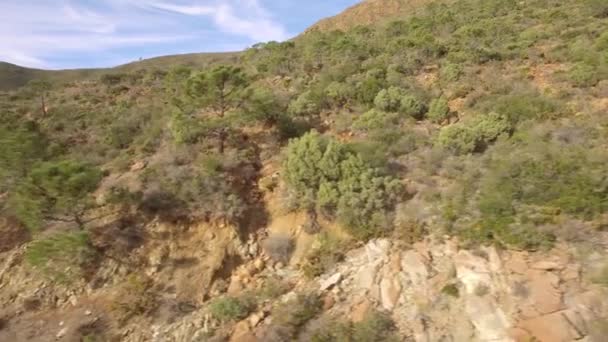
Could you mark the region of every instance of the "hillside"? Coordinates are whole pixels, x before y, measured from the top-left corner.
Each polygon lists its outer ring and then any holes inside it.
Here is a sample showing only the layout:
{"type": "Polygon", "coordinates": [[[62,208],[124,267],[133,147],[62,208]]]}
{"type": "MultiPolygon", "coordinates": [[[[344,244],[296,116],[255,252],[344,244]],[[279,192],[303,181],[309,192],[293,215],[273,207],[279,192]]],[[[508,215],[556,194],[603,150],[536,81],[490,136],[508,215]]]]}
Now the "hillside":
{"type": "Polygon", "coordinates": [[[367,1],[326,22],[328,29],[312,29],[292,41],[261,43],[241,53],[166,57],[95,72],[84,81],[61,79],[32,83],[0,93],[0,341],[125,341],[331,342],[362,341],[578,341],[603,342],[608,332],[608,77],[608,3],[603,0],[463,0],[411,3],[367,1]]]}

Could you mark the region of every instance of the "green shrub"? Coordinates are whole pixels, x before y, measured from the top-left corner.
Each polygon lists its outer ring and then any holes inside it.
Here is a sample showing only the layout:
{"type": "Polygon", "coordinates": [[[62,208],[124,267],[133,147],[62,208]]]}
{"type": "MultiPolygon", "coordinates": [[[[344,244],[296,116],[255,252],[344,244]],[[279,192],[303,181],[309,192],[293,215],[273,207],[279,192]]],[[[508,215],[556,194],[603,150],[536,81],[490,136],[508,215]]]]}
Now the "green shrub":
{"type": "Polygon", "coordinates": [[[300,293],[293,299],[275,306],[272,311],[273,323],[286,327],[295,332],[296,332],[305,324],[321,312],[322,308],[322,301],[319,295],[315,293],[300,293]]]}
{"type": "Polygon", "coordinates": [[[592,15],[599,18],[607,18],[608,16],[608,5],[605,1],[601,0],[585,0],[585,4],[590,11],[591,15],[592,15]]]}
{"type": "Polygon", "coordinates": [[[134,317],[148,315],[158,308],[159,303],[157,294],[153,287],[154,283],[149,277],[135,275],[131,274],[121,286],[114,302],[110,303],[110,310],[112,314],[122,326],[134,317]]]}
{"type": "Polygon", "coordinates": [[[386,217],[400,195],[402,190],[399,182],[391,177],[382,176],[378,170],[366,165],[361,157],[350,151],[337,141],[326,139],[314,131],[298,139],[292,140],[287,148],[283,175],[288,186],[295,196],[298,202],[298,208],[310,211],[319,211],[331,216],[335,215],[354,236],[364,239],[380,233],[388,229],[386,217]]]}
{"type": "Polygon", "coordinates": [[[378,93],[384,88],[385,82],[383,73],[377,70],[374,72],[368,73],[367,77],[362,81],[357,84],[356,91],[356,97],[361,103],[366,104],[373,104],[374,101],[378,93]]]}
{"type": "Polygon", "coordinates": [[[445,82],[457,82],[460,77],[463,71],[461,65],[453,63],[447,63],[441,67],[440,72],[440,78],[445,82]]]}
{"type": "Polygon", "coordinates": [[[103,84],[107,86],[114,86],[119,84],[123,82],[127,77],[127,75],[122,73],[116,73],[112,74],[105,74],[101,76],[100,81],[103,84]]]}
{"type": "Polygon", "coordinates": [[[595,46],[596,50],[601,51],[608,51],[608,31],[603,33],[596,39],[595,44],[595,46]]]}
{"type": "Polygon", "coordinates": [[[458,123],[442,128],[437,139],[437,144],[448,150],[458,154],[464,154],[473,152],[476,148],[478,138],[474,130],[462,123],[458,123]]]}
{"type": "Polygon", "coordinates": [[[326,96],[333,106],[341,107],[345,105],[353,96],[353,92],[352,87],[348,84],[340,82],[331,82],[325,90],[326,96]]]}
{"type": "Polygon", "coordinates": [[[432,100],[429,106],[429,110],[427,116],[430,120],[436,123],[440,123],[444,121],[449,117],[450,113],[450,109],[448,104],[448,100],[444,97],[440,97],[432,100]]]}
{"type": "Polygon", "coordinates": [[[5,127],[0,124],[0,191],[5,191],[13,187],[22,179],[27,176],[34,164],[48,155],[47,149],[49,142],[47,138],[41,133],[39,127],[33,123],[27,123],[21,127],[5,127]]]}
{"type": "Polygon", "coordinates": [[[89,242],[88,234],[84,232],[76,232],[74,233],[62,233],[54,235],[50,237],[34,241],[28,247],[25,254],[25,259],[28,264],[39,270],[44,274],[54,280],[60,282],[69,282],[80,279],[84,275],[83,267],[87,266],[92,260],[95,254],[89,242]]]}
{"type": "Polygon", "coordinates": [[[360,322],[355,323],[347,322],[340,320],[330,323],[316,331],[310,341],[317,342],[327,342],[348,341],[357,342],[380,341],[388,342],[400,340],[397,330],[394,323],[390,317],[386,314],[375,311],[372,311],[360,322]]]}
{"type": "Polygon", "coordinates": [[[263,243],[263,247],[266,254],[276,261],[287,263],[291,257],[294,249],[294,243],[293,238],[287,235],[275,234],[268,237],[263,243]]]}
{"type": "Polygon", "coordinates": [[[189,117],[181,111],[177,110],[173,112],[169,125],[169,128],[174,141],[177,144],[191,144],[197,142],[203,134],[203,131],[197,121],[189,117]]]}
{"type": "Polygon", "coordinates": [[[345,254],[349,247],[348,242],[325,232],[318,236],[314,246],[309,252],[301,266],[301,268],[305,276],[309,278],[314,278],[321,275],[338,263],[344,260],[345,254]]]}
{"type": "Polygon", "coordinates": [[[564,112],[559,103],[539,93],[535,90],[525,89],[518,89],[505,94],[494,94],[482,99],[476,107],[480,112],[494,112],[506,117],[511,124],[515,124],[526,120],[535,119],[548,119],[559,115],[564,112]]]}
{"type": "Polygon", "coordinates": [[[424,103],[419,100],[419,99],[412,95],[406,95],[401,98],[400,105],[400,112],[416,119],[422,119],[427,109],[424,103]]]}
{"type": "Polygon", "coordinates": [[[458,298],[460,294],[459,293],[459,289],[457,285],[455,284],[446,284],[442,289],[442,293],[455,298],[458,298]]]}
{"type": "Polygon", "coordinates": [[[246,318],[257,307],[254,299],[250,294],[245,294],[238,297],[224,297],[213,300],[209,305],[210,312],[213,317],[223,322],[236,321],[246,318]]]}
{"type": "Polygon", "coordinates": [[[472,119],[442,128],[437,139],[437,143],[441,146],[458,154],[463,154],[483,150],[487,145],[495,140],[502,134],[510,132],[512,128],[506,117],[495,113],[490,113],[486,115],[479,115],[472,119]]]}
{"type": "Polygon", "coordinates": [[[75,223],[79,228],[83,228],[87,221],[85,215],[97,206],[93,197],[92,193],[97,187],[103,176],[101,170],[86,163],[72,160],[67,160],[56,162],[43,162],[32,169],[26,180],[21,183],[11,200],[16,215],[29,229],[38,230],[45,221],[51,221],[75,223]]]}
{"type": "Polygon", "coordinates": [[[300,116],[309,116],[319,114],[324,105],[324,99],[316,93],[310,90],[308,90],[298,96],[295,100],[290,103],[289,107],[289,111],[295,115],[300,116]]]}
{"type": "Polygon", "coordinates": [[[383,128],[390,125],[396,125],[398,121],[398,116],[393,113],[389,113],[374,109],[372,109],[363,114],[356,119],[353,123],[353,128],[363,131],[367,132],[383,128]]]}
{"type": "Polygon", "coordinates": [[[605,264],[600,270],[594,277],[593,280],[594,283],[599,284],[603,286],[608,287],[608,264],[605,264]]]}
{"type": "MultiPolygon", "coordinates": [[[[227,152],[223,155],[216,153],[201,154],[196,158],[195,147],[182,146],[183,154],[173,162],[162,163],[154,166],[147,167],[140,177],[145,187],[144,195],[139,208],[149,215],[159,215],[162,219],[196,218],[214,221],[220,220],[237,224],[248,208],[239,191],[241,184],[255,184],[255,174],[253,164],[255,155],[251,155],[247,150],[227,152]],[[233,174],[239,174],[238,182],[233,174]]],[[[174,151],[175,156],[180,156],[174,151]]]]}
{"type": "Polygon", "coordinates": [[[401,103],[401,99],[404,95],[403,89],[396,87],[389,87],[391,88],[381,90],[377,95],[374,100],[374,104],[376,108],[382,111],[389,112],[395,112],[399,110],[401,103]]]}
{"type": "Polygon", "coordinates": [[[118,122],[111,125],[106,136],[106,143],[115,148],[120,149],[124,149],[129,147],[136,137],[136,135],[140,132],[140,128],[138,122],[118,122]]]}
{"type": "Polygon", "coordinates": [[[481,219],[477,226],[469,231],[470,235],[478,239],[493,240],[508,245],[513,245],[524,248],[533,249],[550,246],[554,239],[551,233],[536,229],[538,225],[554,221],[555,216],[565,214],[584,219],[591,219],[608,209],[608,192],[605,182],[600,175],[605,173],[605,166],[597,159],[590,159],[588,155],[576,146],[565,146],[536,141],[524,146],[506,142],[497,153],[502,154],[499,158],[492,159],[488,170],[481,178],[478,203],[478,209],[481,215],[481,219]]]}
{"type": "Polygon", "coordinates": [[[253,89],[245,101],[244,110],[246,118],[254,120],[269,125],[275,125],[286,115],[287,109],[286,101],[282,98],[278,96],[268,89],[260,87],[254,87],[253,89]]]}
{"type": "Polygon", "coordinates": [[[200,72],[193,75],[187,80],[187,91],[189,96],[198,104],[214,110],[220,118],[229,112],[241,106],[243,99],[247,97],[248,86],[250,81],[248,76],[239,66],[225,65],[219,65],[210,70],[200,72]]]}
{"type": "Polygon", "coordinates": [[[595,85],[601,80],[602,76],[597,67],[591,65],[584,62],[579,62],[574,65],[567,73],[569,80],[573,82],[573,84],[579,87],[589,87],[595,85]]]}
{"type": "Polygon", "coordinates": [[[384,89],[378,93],[374,101],[376,109],[386,112],[397,112],[419,119],[423,116],[426,110],[425,105],[413,95],[407,93],[404,89],[394,86],[387,89],[384,89]]]}

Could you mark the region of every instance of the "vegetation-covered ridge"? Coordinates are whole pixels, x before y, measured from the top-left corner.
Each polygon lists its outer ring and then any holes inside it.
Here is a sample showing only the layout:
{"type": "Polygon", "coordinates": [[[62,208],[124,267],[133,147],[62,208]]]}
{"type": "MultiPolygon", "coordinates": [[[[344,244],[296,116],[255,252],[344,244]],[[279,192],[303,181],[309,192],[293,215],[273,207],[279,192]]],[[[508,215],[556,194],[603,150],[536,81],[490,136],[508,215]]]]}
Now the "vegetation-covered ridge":
{"type": "MultiPolygon", "coordinates": [[[[593,242],[595,234],[607,228],[608,192],[608,4],[602,0],[460,0],[423,4],[413,13],[399,14],[397,18],[341,31],[312,30],[293,41],[262,43],[228,59],[192,66],[180,62],[168,69],[152,65],[108,72],[90,81],[49,79],[33,82],[17,90],[0,93],[0,214],[32,234],[25,260],[54,279],[65,281],[91,276],[100,260],[117,255],[125,245],[103,243],[99,229],[112,219],[125,225],[156,220],[178,223],[198,222],[234,227],[242,236],[263,227],[268,220],[267,199],[279,199],[286,211],[306,212],[306,232],[319,233],[323,242],[302,266],[304,272],[314,277],[341,258],[345,245],[325,239],[326,223],[335,222],[356,241],[382,236],[412,244],[426,234],[454,235],[472,243],[533,250],[549,248],[558,240],[593,242]]],[[[227,320],[253,310],[251,302],[214,302],[219,319],[227,320]]],[[[334,340],[335,331],[319,331],[320,340],[334,340]]],[[[370,319],[381,326],[389,325],[379,316],[370,319]]],[[[356,329],[343,334],[364,334],[356,329]]]]}

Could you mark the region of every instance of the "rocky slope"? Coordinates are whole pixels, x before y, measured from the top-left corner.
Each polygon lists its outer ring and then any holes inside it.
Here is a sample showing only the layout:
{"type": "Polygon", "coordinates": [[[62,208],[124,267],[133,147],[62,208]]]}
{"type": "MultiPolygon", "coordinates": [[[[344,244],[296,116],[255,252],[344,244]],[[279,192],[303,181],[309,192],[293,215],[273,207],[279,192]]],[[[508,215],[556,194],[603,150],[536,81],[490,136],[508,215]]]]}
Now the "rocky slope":
{"type": "Polygon", "coordinates": [[[47,341],[51,340],[80,341],[87,332],[95,332],[109,340],[124,341],[197,341],[222,328],[230,341],[266,341],[274,319],[272,308],[293,298],[298,292],[317,291],[323,300],[323,311],[316,320],[321,322],[328,317],[342,317],[359,323],[371,309],[389,313],[404,341],[602,341],[608,309],[607,289],[590,281],[604,265],[608,236],[591,252],[562,243],[546,253],[499,250],[493,247],[468,248],[447,237],[430,237],[409,247],[386,239],[374,240],[347,253],[345,259],[319,277],[307,280],[297,268],[302,256],[313,247],[309,242],[314,238],[297,226],[298,217],[277,215],[268,228],[241,241],[229,227],[177,226],[153,223],[143,228],[155,238],[133,251],[128,261],[105,261],[95,278],[77,287],[64,288],[61,284],[52,284],[29,272],[20,265],[21,249],[1,254],[0,283],[4,327],[0,328],[0,340],[25,341],[47,341]],[[211,316],[207,300],[224,294],[238,296],[258,289],[269,280],[289,285],[290,291],[267,300],[264,305],[243,320],[226,326],[211,316]],[[120,297],[134,295],[123,288],[132,281],[127,275],[135,267],[148,276],[152,283],[148,290],[157,293],[159,305],[146,316],[132,320],[125,326],[108,325],[107,317],[122,305],[136,305],[120,297]],[[274,261],[261,247],[265,236],[291,221],[297,224],[282,232],[297,241],[296,249],[303,249],[286,264],[274,261]]]}

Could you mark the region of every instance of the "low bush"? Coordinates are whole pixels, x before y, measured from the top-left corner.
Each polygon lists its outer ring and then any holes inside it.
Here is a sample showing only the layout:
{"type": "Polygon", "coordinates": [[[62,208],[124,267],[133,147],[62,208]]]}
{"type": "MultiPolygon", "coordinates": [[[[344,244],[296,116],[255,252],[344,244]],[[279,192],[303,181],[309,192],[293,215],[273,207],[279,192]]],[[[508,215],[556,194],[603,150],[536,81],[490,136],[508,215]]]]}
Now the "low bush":
{"type": "Polygon", "coordinates": [[[599,155],[591,159],[592,154],[583,152],[580,147],[535,141],[528,145],[523,145],[512,142],[505,142],[498,153],[500,157],[491,159],[488,170],[481,178],[478,204],[481,220],[476,228],[469,231],[479,239],[491,239],[504,244],[533,249],[550,246],[554,239],[552,234],[537,229],[539,225],[550,222],[558,215],[569,215],[583,219],[591,219],[608,210],[608,189],[602,175],[607,171],[599,155]]]}
{"type": "Polygon", "coordinates": [[[341,107],[348,103],[353,96],[353,92],[352,88],[349,84],[341,82],[331,82],[325,90],[326,95],[331,105],[335,107],[341,107]]]}
{"type": "Polygon", "coordinates": [[[322,309],[322,301],[319,295],[315,293],[301,293],[296,295],[296,297],[284,303],[279,304],[273,308],[271,314],[273,318],[273,323],[286,328],[292,332],[291,335],[295,336],[298,331],[309,321],[320,313],[322,309]]]}
{"type": "Polygon", "coordinates": [[[420,120],[424,115],[426,108],[423,102],[419,100],[416,96],[406,93],[408,92],[404,89],[394,86],[387,89],[384,89],[378,93],[374,101],[376,109],[386,112],[398,112],[412,117],[420,120]]]}
{"type": "Polygon", "coordinates": [[[594,86],[601,80],[608,75],[608,72],[601,70],[596,66],[583,62],[579,62],[574,65],[568,70],[567,75],[568,79],[575,85],[579,87],[587,87],[594,86]]]}
{"type": "Polygon", "coordinates": [[[127,79],[127,75],[122,73],[115,73],[113,74],[105,74],[101,76],[100,81],[103,84],[107,86],[113,86],[117,85],[121,83],[125,80],[127,79]]]}
{"type": "Polygon", "coordinates": [[[297,116],[310,116],[318,114],[324,106],[325,101],[322,95],[318,94],[314,91],[308,90],[301,94],[294,100],[290,103],[289,108],[289,112],[297,116]]]}
{"type": "Polygon", "coordinates": [[[347,251],[349,246],[348,242],[326,232],[319,235],[312,249],[309,251],[301,265],[301,269],[307,278],[313,278],[319,276],[329,270],[338,263],[344,260],[345,256],[345,251],[347,251]]]}
{"type": "Polygon", "coordinates": [[[440,72],[440,77],[442,81],[447,82],[454,82],[458,81],[463,71],[461,65],[453,63],[447,63],[441,67],[440,72]]]}
{"type": "Polygon", "coordinates": [[[124,149],[129,147],[136,137],[140,130],[139,123],[131,121],[120,121],[111,125],[109,128],[105,138],[106,143],[112,147],[118,149],[124,149]]]}
{"type": "Polygon", "coordinates": [[[62,233],[54,235],[50,237],[34,241],[29,245],[25,253],[25,259],[27,263],[55,281],[67,283],[81,279],[84,275],[85,268],[93,261],[95,253],[89,242],[88,234],[84,232],[76,232],[74,233],[62,233]]]}
{"type": "Polygon", "coordinates": [[[457,298],[460,296],[458,286],[455,284],[448,284],[443,287],[441,292],[447,295],[452,297],[457,298]]]}
{"type": "Polygon", "coordinates": [[[395,125],[398,123],[399,117],[394,113],[390,113],[382,111],[375,109],[371,109],[373,110],[368,111],[357,118],[353,123],[352,127],[358,130],[365,132],[369,132],[375,130],[381,129],[388,126],[395,125]]]}
{"type": "Polygon", "coordinates": [[[155,311],[158,307],[159,303],[157,294],[153,287],[153,280],[144,276],[130,275],[119,290],[119,294],[116,295],[116,300],[110,304],[110,310],[112,314],[122,326],[135,317],[147,315],[155,311]]]}
{"type": "Polygon", "coordinates": [[[497,139],[502,134],[509,134],[512,128],[506,117],[495,113],[490,113],[486,115],[479,115],[472,119],[442,128],[437,139],[437,144],[457,154],[461,154],[484,150],[489,144],[497,139]]]}
{"type": "Polygon", "coordinates": [[[535,90],[523,87],[511,91],[505,94],[492,94],[480,99],[475,107],[480,112],[491,113],[493,112],[506,117],[511,124],[516,124],[523,121],[533,119],[541,120],[548,119],[559,116],[567,111],[559,102],[544,95],[535,90]]]}
{"type": "Polygon", "coordinates": [[[592,279],[594,283],[607,287],[608,287],[608,263],[602,267],[592,279]]]}
{"type": "Polygon", "coordinates": [[[224,297],[213,300],[209,305],[209,311],[213,317],[223,322],[236,321],[246,318],[256,307],[256,303],[253,297],[249,294],[244,294],[238,297],[224,297]]]}
{"type": "Polygon", "coordinates": [[[396,87],[391,87],[387,89],[384,89],[378,93],[374,100],[374,104],[376,108],[382,111],[391,112],[395,112],[399,110],[401,105],[401,98],[405,95],[403,89],[396,87]]]}
{"type": "Polygon", "coordinates": [[[281,262],[286,263],[288,262],[294,249],[294,243],[293,239],[289,236],[285,234],[273,234],[264,241],[262,245],[264,250],[273,260],[281,262]]]}
{"type": "Polygon", "coordinates": [[[387,231],[391,226],[388,222],[387,218],[403,190],[399,181],[389,176],[383,176],[379,170],[367,165],[359,155],[347,150],[346,146],[336,141],[326,139],[314,131],[289,143],[285,160],[283,176],[293,196],[298,202],[298,209],[307,210],[313,217],[317,211],[331,217],[335,216],[356,238],[366,239],[387,231]]]}
{"type": "Polygon", "coordinates": [[[444,121],[449,117],[450,113],[450,109],[448,104],[448,100],[444,97],[440,97],[435,99],[431,101],[427,115],[428,119],[436,123],[440,123],[444,121]]]}
{"type": "Polygon", "coordinates": [[[340,320],[328,322],[312,335],[311,341],[316,342],[329,342],[348,341],[357,342],[380,341],[390,342],[393,341],[400,341],[396,327],[391,318],[386,314],[372,310],[361,322],[353,323],[340,320]]]}
{"type": "Polygon", "coordinates": [[[599,18],[608,18],[608,3],[602,0],[585,0],[585,3],[591,14],[592,15],[599,18]]]}

